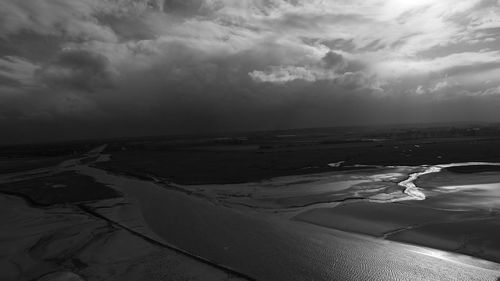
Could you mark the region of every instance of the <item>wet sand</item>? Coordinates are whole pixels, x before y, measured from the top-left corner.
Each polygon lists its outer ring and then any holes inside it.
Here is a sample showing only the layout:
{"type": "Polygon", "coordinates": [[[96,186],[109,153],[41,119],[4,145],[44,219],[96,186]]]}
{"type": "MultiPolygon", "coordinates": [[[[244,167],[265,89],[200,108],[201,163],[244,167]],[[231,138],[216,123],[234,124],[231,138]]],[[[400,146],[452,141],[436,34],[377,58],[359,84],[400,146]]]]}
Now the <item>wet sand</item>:
{"type": "Polygon", "coordinates": [[[411,231],[405,231],[394,234],[390,236],[390,240],[400,241],[415,244],[419,244],[434,248],[457,252],[486,259],[500,263],[500,217],[482,219],[458,221],[447,223],[439,223],[429,224],[416,228],[411,231]]]}
{"type": "MultiPolygon", "coordinates": [[[[468,173],[460,172],[453,172],[450,167],[438,173],[424,175],[415,181],[416,185],[428,190],[432,190],[439,187],[448,186],[452,186],[467,185],[475,184],[500,183],[500,172],[498,171],[466,172],[468,173]]],[[[466,167],[464,167],[453,167],[462,169],[466,167]]]]}
{"type": "MultiPolygon", "coordinates": [[[[5,281],[25,280],[42,281],[67,280],[81,281],[90,280],[125,281],[149,280],[153,281],[168,280],[176,281],[195,280],[226,281],[230,280],[239,281],[245,280],[180,253],[161,247],[127,231],[86,213],[73,206],[56,206],[42,209],[27,205],[25,201],[14,196],[0,195],[0,275],[0,280],[5,281]]],[[[127,216],[128,223],[140,225],[140,221],[131,216],[127,216]]]]}
{"type": "MultiPolygon", "coordinates": [[[[192,257],[223,272],[232,271],[260,280],[347,280],[497,280],[500,276],[500,264],[442,251],[355,234],[332,229],[332,225],[316,226],[310,222],[284,219],[278,216],[263,213],[258,209],[243,209],[228,207],[218,197],[213,200],[193,193],[183,187],[159,181],[144,180],[122,175],[113,175],[103,170],[88,166],[101,158],[102,147],[82,158],[66,161],[57,171],[64,171],[64,176],[89,179],[86,183],[105,190],[112,188],[116,194],[121,194],[126,202],[119,202],[120,198],[108,199],[106,203],[99,197],[95,202],[75,201],[89,215],[103,219],[115,226],[133,231],[143,237],[192,257]]],[[[333,196],[366,195],[364,202],[340,204],[339,208],[321,209],[314,205],[307,212],[314,214],[307,219],[319,218],[323,221],[331,220],[332,210],[354,204],[363,204],[354,209],[346,209],[344,213],[336,216],[351,219],[345,225],[356,225],[366,227],[356,231],[383,234],[388,238],[401,232],[385,232],[406,221],[403,213],[415,214],[420,206],[408,201],[401,203],[376,204],[368,201],[390,202],[412,198],[395,188],[404,171],[413,172],[413,168],[393,168],[369,171],[330,178],[320,175],[270,181],[262,189],[256,201],[270,199],[276,203],[286,205],[303,197],[314,202],[326,194],[333,196]],[[293,195],[282,202],[278,201],[283,188],[293,195]],[[382,208],[379,206],[395,206],[405,208],[406,212],[382,208]],[[307,197],[309,185],[313,187],[311,197],[307,197]],[[384,195],[385,199],[370,197],[374,195],[384,195]],[[319,216],[319,210],[328,210],[319,216]],[[362,222],[372,221],[368,226],[362,222]],[[383,221],[387,216],[393,219],[383,221]]],[[[52,187],[65,188],[53,180],[56,175],[36,175],[18,180],[13,184],[29,184],[27,195],[35,194],[34,177],[38,177],[52,187]]],[[[448,216],[451,220],[457,212],[429,210],[414,217],[412,222],[419,224],[433,217],[448,216]]],[[[138,271],[134,277],[140,278],[144,271],[138,271]]],[[[120,239],[116,243],[123,245],[127,243],[120,239]]],[[[254,186],[249,188],[250,194],[256,190],[254,186]]],[[[103,276],[101,271],[94,274],[103,276]]]]}
{"type": "Polygon", "coordinates": [[[216,263],[223,264],[259,280],[448,280],[496,280],[500,275],[498,265],[475,260],[464,263],[464,259],[446,253],[448,259],[422,254],[418,247],[359,236],[308,224],[284,220],[256,213],[240,211],[219,206],[200,198],[195,198],[184,193],[163,188],[151,182],[111,175],[98,169],[84,168],[81,172],[94,177],[100,182],[111,185],[134,197],[139,201],[144,218],[153,231],[166,241],[190,252],[204,257],[216,263]]]}
{"type": "Polygon", "coordinates": [[[0,190],[0,281],[26,280],[41,281],[64,280],[84,281],[89,280],[131,281],[140,280],[170,280],[174,281],[197,280],[223,281],[234,280],[248,280],[238,273],[232,272],[162,243],[160,238],[155,235],[146,224],[140,211],[134,200],[103,184],[96,181],[91,177],[77,173],[71,168],[84,163],[91,163],[107,158],[99,155],[104,147],[100,147],[79,158],[67,160],[60,164],[29,171],[1,175],[0,190]]]}
{"type": "MultiPolygon", "coordinates": [[[[323,226],[339,229],[352,232],[356,232],[375,236],[382,237],[392,232],[416,227],[434,222],[453,221],[458,219],[475,218],[481,218],[488,214],[477,212],[462,212],[442,210],[421,207],[413,205],[400,203],[383,203],[361,202],[345,204],[332,208],[320,208],[301,213],[293,219],[308,222],[323,226]]],[[[416,244],[426,244],[421,242],[416,244]]]]}
{"type": "Polygon", "coordinates": [[[344,204],[330,208],[315,209],[298,214],[295,219],[327,227],[382,237],[393,240],[466,254],[497,262],[500,262],[500,245],[498,238],[500,234],[499,222],[500,218],[500,176],[497,163],[489,165],[469,163],[459,163],[427,168],[416,177],[411,177],[416,184],[412,186],[423,194],[422,200],[407,201],[396,203],[387,203],[383,204],[363,202],[344,204]]]}
{"type": "MultiPolygon", "coordinates": [[[[381,202],[405,200],[410,199],[397,183],[405,178],[407,173],[413,169],[394,167],[389,168],[381,167],[376,167],[368,169],[356,170],[345,172],[334,172],[294,176],[278,177],[263,181],[240,184],[181,185],[167,182],[168,186],[173,186],[190,194],[236,208],[245,207],[262,211],[266,210],[270,212],[275,211],[279,213],[286,212],[302,212],[308,209],[313,209],[348,201],[364,200],[368,199],[381,202]]],[[[159,182],[163,182],[160,177],[159,182]]]]}

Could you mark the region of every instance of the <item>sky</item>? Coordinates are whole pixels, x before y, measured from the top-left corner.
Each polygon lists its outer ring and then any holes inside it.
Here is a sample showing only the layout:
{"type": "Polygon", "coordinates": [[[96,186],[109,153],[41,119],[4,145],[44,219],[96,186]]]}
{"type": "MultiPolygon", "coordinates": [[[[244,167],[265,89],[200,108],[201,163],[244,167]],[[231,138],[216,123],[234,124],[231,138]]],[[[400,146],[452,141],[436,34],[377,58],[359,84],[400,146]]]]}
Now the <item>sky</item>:
{"type": "Polygon", "coordinates": [[[33,1],[1,0],[0,5],[0,126],[3,143],[123,136],[277,129],[312,127],[434,122],[479,121],[500,122],[500,0],[247,0],[41,0],[33,1]]]}

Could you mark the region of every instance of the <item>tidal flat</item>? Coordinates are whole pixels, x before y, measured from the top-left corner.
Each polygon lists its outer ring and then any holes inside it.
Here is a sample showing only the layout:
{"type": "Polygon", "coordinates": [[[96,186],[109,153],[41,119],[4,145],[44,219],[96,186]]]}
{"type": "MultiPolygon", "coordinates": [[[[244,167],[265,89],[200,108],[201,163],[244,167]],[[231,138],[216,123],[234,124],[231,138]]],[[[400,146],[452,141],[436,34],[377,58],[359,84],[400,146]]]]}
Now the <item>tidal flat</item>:
{"type": "MultiPolygon", "coordinates": [[[[0,265],[3,280],[60,280],[55,278],[72,278],[76,280],[164,280],[338,280],[497,280],[500,276],[499,243],[499,173],[494,153],[480,159],[468,155],[459,162],[444,162],[445,148],[436,157],[419,158],[432,153],[438,147],[442,148],[459,146],[478,149],[478,156],[485,144],[477,146],[474,139],[407,140],[362,138],[345,140],[334,134],[296,134],[285,139],[271,135],[227,138],[128,140],[118,140],[72,147],[77,153],[42,156],[36,161],[47,165],[22,165],[23,158],[12,157],[5,160],[16,164],[16,169],[0,174],[0,192],[3,204],[2,224],[11,226],[0,228],[2,254],[0,265]],[[391,150],[394,157],[377,158],[391,150]],[[417,156],[408,162],[409,150],[417,156]]],[[[498,140],[490,139],[483,142],[495,144],[498,140]]]]}

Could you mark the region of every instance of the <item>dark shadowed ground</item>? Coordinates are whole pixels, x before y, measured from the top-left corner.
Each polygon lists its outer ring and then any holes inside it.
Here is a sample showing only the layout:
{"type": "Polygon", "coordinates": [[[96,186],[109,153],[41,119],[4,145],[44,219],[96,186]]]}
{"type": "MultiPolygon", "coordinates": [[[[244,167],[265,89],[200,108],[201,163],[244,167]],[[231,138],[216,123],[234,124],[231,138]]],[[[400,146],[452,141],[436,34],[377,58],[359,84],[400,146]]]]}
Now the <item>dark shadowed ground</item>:
{"type": "Polygon", "coordinates": [[[100,167],[115,171],[145,176],[152,175],[182,184],[235,183],[257,181],[274,177],[296,174],[305,174],[353,169],[352,165],[414,165],[477,161],[500,161],[500,132],[496,127],[488,127],[481,129],[474,127],[457,128],[453,127],[423,128],[355,128],[300,130],[242,134],[210,137],[160,138],[156,139],[112,142],[106,151],[112,154],[112,161],[99,164],[100,167]],[[344,161],[340,167],[332,168],[327,164],[344,161]]]}

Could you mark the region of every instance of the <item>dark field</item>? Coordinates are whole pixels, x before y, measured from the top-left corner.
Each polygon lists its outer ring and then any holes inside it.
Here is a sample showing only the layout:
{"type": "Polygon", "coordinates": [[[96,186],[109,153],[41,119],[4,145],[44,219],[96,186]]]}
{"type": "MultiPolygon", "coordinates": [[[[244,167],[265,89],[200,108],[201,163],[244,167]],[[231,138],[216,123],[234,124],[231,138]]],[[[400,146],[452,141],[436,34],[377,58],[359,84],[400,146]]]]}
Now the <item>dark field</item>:
{"type": "Polygon", "coordinates": [[[372,129],[357,128],[343,129],[294,130],[283,132],[272,132],[198,138],[161,138],[153,140],[113,141],[105,152],[112,154],[112,161],[98,164],[98,166],[116,172],[132,174],[138,176],[157,176],[181,184],[234,183],[257,181],[279,176],[360,169],[352,165],[414,165],[477,161],[500,161],[500,134],[496,137],[497,131],[489,127],[483,128],[484,132],[467,127],[460,129],[446,127],[440,128],[417,129],[413,128],[393,129],[384,128],[372,129]],[[339,167],[331,167],[327,164],[344,161],[339,167]]]}
{"type": "Polygon", "coordinates": [[[64,161],[78,156],[85,152],[86,152],[102,143],[102,141],[75,141],[75,142],[40,144],[18,145],[12,145],[0,147],[0,174],[7,173],[12,173],[54,166],[64,161]]]}
{"type": "Polygon", "coordinates": [[[73,203],[106,199],[114,198],[121,196],[116,191],[106,186],[96,182],[93,178],[68,171],[56,174],[29,179],[5,183],[0,183],[0,192],[8,194],[20,195],[35,204],[44,206],[56,204],[73,203]]]}
{"type": "Polygon", "coordinates": [[[0,160],[0,174],[7,173],[21,172],[22,171],[31,170],[56,165],[69,158],[66,156],[57,156],[53,157],[20,157],[4,159],[0,160]]]}

